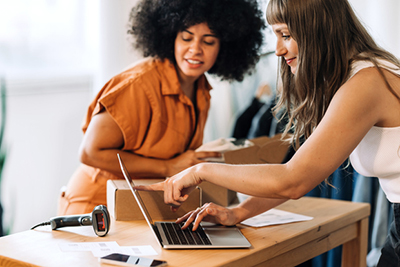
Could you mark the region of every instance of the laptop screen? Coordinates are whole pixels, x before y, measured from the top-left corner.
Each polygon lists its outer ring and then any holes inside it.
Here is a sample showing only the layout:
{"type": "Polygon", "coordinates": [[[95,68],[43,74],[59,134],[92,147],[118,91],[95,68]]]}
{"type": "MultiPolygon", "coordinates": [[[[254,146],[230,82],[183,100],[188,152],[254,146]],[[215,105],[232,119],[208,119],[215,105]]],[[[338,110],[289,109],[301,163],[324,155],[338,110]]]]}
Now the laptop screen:
{"type": "Polygon", "coordinates": [[[128,183],[129,186],[138,204],[138,205],[142,212],[146,220],[149,224],[153,225],[153,221],[143,202],[141,197],[137,190],[135,189],[134,188],[135,185],[120,156],[118,152],[117,155],[120,165],[123,175],[128,183]]]}

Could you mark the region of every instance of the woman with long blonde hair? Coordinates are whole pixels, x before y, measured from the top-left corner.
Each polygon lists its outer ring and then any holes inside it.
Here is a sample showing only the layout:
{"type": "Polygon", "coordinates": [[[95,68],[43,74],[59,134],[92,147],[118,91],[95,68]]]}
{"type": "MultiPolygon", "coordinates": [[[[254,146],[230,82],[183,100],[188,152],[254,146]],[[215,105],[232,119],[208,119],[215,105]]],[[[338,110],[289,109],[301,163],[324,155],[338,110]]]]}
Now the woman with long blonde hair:
{"type": "Polygon", "coordinates": [[[378,266],[400,266],[400,109],[400,61],[377,45],[359,21],[347,0],[270,0],[267,9],[267,20],[277,37],[276,55],[281,58],[280,74],[282,85],[277,108],[285,107],[289,118],[286,132],[292,129],[294,133],[292,143],[298,148],[294,156],[286,164],[233,165],[210,163],[202,163],[185,170],[162,183],[137,188],[144,190],[164,190],[165,202],[171,204],[175,210],[187,198],[187,194],[199,183],[206,181],[252,196],[235,208],[229,209],[210,203],[181,217],[178,222],[187,220],[185,227],[193,221],[195,230],[202,219],[227,225],[233,225],[278,205],[289,199],[298,199],[308,192],[329,176],[348,158],[355,169],[364,176],[378,177],[381,186],[389,201],[393,203],[394,213],[394,220],[378,266]],[[301,137],[306,140],[299,147],[301,137]]]}

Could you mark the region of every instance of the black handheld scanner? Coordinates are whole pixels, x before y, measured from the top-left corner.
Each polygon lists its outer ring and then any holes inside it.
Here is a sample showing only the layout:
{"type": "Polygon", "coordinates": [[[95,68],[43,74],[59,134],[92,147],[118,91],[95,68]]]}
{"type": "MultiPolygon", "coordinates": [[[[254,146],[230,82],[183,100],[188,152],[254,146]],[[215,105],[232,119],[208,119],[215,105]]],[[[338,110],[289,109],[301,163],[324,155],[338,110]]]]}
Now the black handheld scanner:
{"type": "Polygon", "coordinates": [[[97,205],[91,213],[87,214],[75,215],[71,215],[55,217],[51,218],[48,222],[44,222],[36,225],[31,228],[31,230],[39,226],[51,225],[52,230],[63,227],[78,226],[87,226],[92,225],[95,233],[101,237],[105,236],[108,232],[110,227],[110,217],[107,209],[105,205],[97,205]]]}

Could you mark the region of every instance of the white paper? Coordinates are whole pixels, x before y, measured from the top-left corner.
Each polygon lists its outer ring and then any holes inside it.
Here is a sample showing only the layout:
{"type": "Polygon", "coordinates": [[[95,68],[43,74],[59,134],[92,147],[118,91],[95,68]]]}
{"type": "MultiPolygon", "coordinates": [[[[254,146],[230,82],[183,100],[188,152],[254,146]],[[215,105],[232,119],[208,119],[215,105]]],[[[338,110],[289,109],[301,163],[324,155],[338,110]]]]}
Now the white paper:
{"type": "Polygon", "coordinates": [[[272,209],[263,213],[248,219],[240,223],[242,224],[254,227],[261,227],[265,226],[272,225],[284,224],[294,222],[305,221],[313,219],[313,217],[311,217],[290,212],[280,210],[276,209],[272,209]]]}
{"type": "Polygon", "coordinates": [[[119,246],[117,242],[114,241],[110,242],[88,242],[66,243],[59,243],[59,247],[62,251],[66,252],[83,251],[91,251],[95,257],[102,257],[113,253],[128,254],[126,255],[140,256],[157,255],[157,253],[152,246],[148,245],[140,246],[119,246]]]}
{"type": "Polygon", "coordinates": [[[111,241],[113,242],[87,242],[67,243],[60,243],[58,244],[60,249],[65,252],[76,251],[89,251],[105,249],[117,249],[120,247],[116,241],[111,241]]]}

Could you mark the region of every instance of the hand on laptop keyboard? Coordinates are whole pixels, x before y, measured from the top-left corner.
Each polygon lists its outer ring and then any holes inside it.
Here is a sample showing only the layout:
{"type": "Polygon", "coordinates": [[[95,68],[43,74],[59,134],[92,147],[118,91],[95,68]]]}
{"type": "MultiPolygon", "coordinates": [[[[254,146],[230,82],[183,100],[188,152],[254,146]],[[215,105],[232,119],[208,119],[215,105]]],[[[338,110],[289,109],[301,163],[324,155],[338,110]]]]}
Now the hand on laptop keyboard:
{"type": "Polygon", "coordinates": [[[180,218],[176,219],[176,223],[184,223],[181,229],[185,229],[192,224],[192,229],[195,230],[199,227],[201,221],[205,221],[223,225],[230,226],[234,225],[238,223],[237,218],[233,210],[228,208],[223,207],[213,203],[207,203],[200,207],[195,210],[189,212],[180,218]]]}

